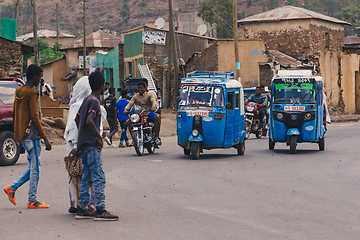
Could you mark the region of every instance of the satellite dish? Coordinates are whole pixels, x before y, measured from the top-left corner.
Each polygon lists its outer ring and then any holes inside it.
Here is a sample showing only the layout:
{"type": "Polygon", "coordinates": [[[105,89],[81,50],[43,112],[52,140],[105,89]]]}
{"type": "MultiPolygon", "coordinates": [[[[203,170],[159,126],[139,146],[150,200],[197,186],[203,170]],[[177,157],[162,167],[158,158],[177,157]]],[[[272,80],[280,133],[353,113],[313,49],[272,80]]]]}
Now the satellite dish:
{"type": "Polygon", "coordinates": [[[205,35],[206,31],[207,33],[207,28],[205,24],[202,24],[198,26],[197,30],[197,34],[202,36],[205,35]]]}
{"type": "Polygon", "coordinates": [[[163,27],[165,24],[165,20],[162,18],[158,18],[155,22],[155,28],[159,29],[163,28],[163,27]]]}

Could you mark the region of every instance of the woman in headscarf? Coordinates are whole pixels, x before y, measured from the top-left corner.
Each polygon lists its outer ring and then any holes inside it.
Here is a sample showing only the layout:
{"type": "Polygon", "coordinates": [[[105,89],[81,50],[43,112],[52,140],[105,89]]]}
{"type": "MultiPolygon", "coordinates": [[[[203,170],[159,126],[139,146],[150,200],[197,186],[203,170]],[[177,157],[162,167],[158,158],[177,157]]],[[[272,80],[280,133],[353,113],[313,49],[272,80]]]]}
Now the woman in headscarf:
{"type": "MultiPolygon", "coordinates": [[[[66,152],[67,156],[75,149],[77,148],[78,133],[78,129],[75,122],[75,118],[78,111],[83,101],[87,96],[91,94],[91,89],[89,83],[88,77],[84,76],[79,79],[74,86],[70,102],[70,107],[68,116],[67,123],[64,134],[64,137],[66,141],[66,152]]],[[[69,174],[69,186],[70,204],[69,213],[77,213],[77,205],[78,197],[80,193],[80,183],[81,177],[71,177],[69,174]]],[[[90,210],[95,211],[95,201],[93,193],[94,189],[92,185],[91,192],[91,199],[89,205],[90,210]]]]}

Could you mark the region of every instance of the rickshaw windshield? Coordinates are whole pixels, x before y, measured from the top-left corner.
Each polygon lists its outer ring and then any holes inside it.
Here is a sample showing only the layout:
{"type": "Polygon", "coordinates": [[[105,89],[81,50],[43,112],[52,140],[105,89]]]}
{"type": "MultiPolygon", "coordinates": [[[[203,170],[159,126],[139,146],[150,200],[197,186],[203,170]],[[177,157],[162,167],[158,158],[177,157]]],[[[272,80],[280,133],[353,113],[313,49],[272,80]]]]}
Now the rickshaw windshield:
{"type": "Polygon", "coordinates": [[[187,105],[204,106],[219,107],[223,107],[224,105],[224,100],[223,91],[222,87],[216,86],[198,86],[184,85],[181,89],[181,98],[180,105],[184,105],[183,106],[187,105]]]}
{"type": "Polygon", "coordinates": [[[315,89],[314,84],[310,83],[277,83],[276,85],[275,83],[274,94],[274,103],[293,103],[297,104],[310,103],[314,103],[315,101],[315,89]]]}

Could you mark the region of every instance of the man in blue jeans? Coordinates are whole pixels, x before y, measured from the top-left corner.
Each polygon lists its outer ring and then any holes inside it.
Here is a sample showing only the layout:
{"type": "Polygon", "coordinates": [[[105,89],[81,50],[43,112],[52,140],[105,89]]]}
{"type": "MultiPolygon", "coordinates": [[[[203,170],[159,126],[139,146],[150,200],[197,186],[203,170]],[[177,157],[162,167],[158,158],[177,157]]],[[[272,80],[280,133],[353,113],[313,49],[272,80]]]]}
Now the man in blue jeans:
{"type": "Polygon", "coordinates": [[[122,132],[119,145],[120,148],[133,146],[129,143],[126,133],[127,129],[127,120],[129,119],[129,115],[127,113],[125,116],[124,111],[124,110],[127,105],[130,102],[126,99],[127,97],[127,89],[126,91],[125,89],[121,91],[121,99],[116,103],[116,107],[115,107],[118,114],[118,120],[120,123],[120,127],[121,125],[122,132]],[[125,140],[125,144],[123,143],[125,140]]]}
{"type": "Polygon", "coordinates": [[[83,166],[82,173],[80,192],[78,200],[78,210],[75,217],[77,219],[87,219],[92,218],[95,220],[111,220],[116,221],[118,220],[118,216],[113,215],[105,210],[105,195],[104,190],[106,181],[102,162],[102,149],[103,145],[102,138],[100,134],[101,110],[100,109],[100,96],[104,91],[104,86],[105,80],[103,74],[99,71],[95,71],[89,75],[89,82],[92,92],[89,96],[85,98],[79,110],[75,119],[76,124],[79,130],[78,137],[77,150],[81,153],[83,166]],[[93,182],[94,184],[94,192],[96,203],[96,212],[94,213],[87,209],[88,204],[90,200],[90,188],[93,182]]]}
{"type": "Polygon", "coordinates": [[[15,99],[13,108],[14,110],[14,140],[22,143],[28,154],[27,158],[29,165],[24,171],[12,184],[5,187],[4,190],[10,202],[16,205],[15,191],[26,182],[29,181],[29,187],[27,207],[31,209],[49,208],[49,205],[42,202],[37,201],[37,188],[40,176],[40,171],[41,161],[40,157],[41,147],[41,143],[40,138],[43,138],[46,146],[46,150],[51,151],[51,145],[41,125],[38,108],[38,98],[39,94],[33,88],[34,86],[38,86],[43,75],[43,71],[41,67],[32,63],[27,69],[26,74],[28,80],[25,85],[18,88],[15,92],[15,99]]]}

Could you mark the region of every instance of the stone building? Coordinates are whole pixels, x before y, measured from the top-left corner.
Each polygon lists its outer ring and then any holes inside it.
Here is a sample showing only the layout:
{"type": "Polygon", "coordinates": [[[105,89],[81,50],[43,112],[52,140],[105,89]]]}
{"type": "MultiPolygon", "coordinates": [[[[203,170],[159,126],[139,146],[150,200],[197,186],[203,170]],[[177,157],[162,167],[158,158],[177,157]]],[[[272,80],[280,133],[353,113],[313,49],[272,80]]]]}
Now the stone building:
{"type": "Polygon", "coordinates": [[[23,78],[23,55],[30,55],[33,51],[32,47],[23,44],[6,38],[0,37],[0,78],[8,77],[12,77],[23,78]]]}
{"type": "Polygon", "coordinates": [[[245,39],[260,39],[264,41],[268,50],[277,50],[283,53],[296,58],[302,56],[306,56],[310,54],[322,51],[341,51],[344,44],[344,27],[351,24],[344,21],[321,14],[302,8],[287,5],[265,12],[242,19],[237,22],[240,33],[240,38],[245,39]]]}

